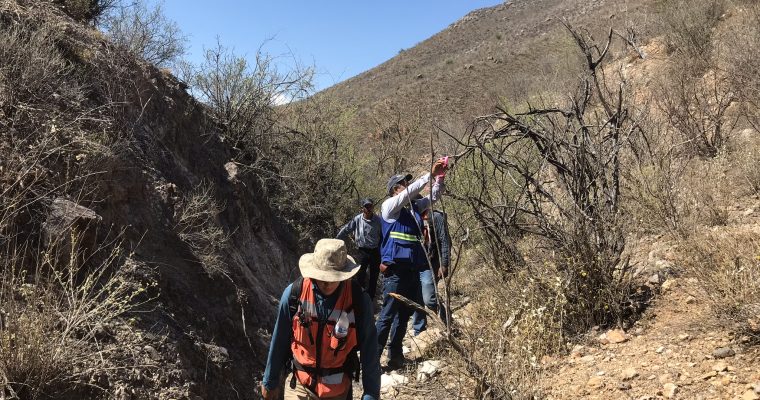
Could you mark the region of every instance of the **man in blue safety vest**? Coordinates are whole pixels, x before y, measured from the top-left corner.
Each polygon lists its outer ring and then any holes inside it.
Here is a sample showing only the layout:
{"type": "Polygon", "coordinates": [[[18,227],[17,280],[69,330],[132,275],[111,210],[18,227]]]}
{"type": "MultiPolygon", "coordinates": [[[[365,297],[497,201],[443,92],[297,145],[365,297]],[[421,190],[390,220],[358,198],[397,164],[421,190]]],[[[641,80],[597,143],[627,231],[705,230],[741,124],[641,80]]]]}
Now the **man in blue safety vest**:
{"type": "Polygon", "coordinates": [[[421,240],[422,236],[420,229],[422,222],[420,215],[434,202],[438,200],[443,191],[443,179],[447,166],[445,161],[439,160],[433,166],[431,173],[424,175],[412,183],[412,175],[392,175],[387,184],[387,191],[390,197],[383,202],[381,208],[382,227],[381,260],[380,270],[383,275],[383,303],[376,325],[380,354],[390,338],[388,345],[388,369],[399,369],[404,363],[402,344],[408,321],[413,311],[390,296],[390,293],[396,293],[421,303],[419,270],[428,266],[421,240]],[[430,195],[416,201],[412,205],[410,200],[422,191],[431,179],[434,179],[430,195]]]}

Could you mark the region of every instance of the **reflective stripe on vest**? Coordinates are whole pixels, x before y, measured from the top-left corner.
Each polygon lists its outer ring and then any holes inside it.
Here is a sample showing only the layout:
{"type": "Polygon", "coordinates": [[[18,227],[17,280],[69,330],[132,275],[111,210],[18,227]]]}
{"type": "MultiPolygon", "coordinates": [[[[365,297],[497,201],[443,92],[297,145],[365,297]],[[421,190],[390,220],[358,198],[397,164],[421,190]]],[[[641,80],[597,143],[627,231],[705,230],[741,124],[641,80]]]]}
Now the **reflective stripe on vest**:
{"type": "Polygon", "coordinates": [[[389,234],[390,237],[396,239],[409,241],[414,242],[418,242],[420,241],[419,237],[418,237],[414,235],[404,233],[391,231],[389,234]]]}
{"type": "Polygon", "coordinates": [[[315,305],[316,301],[311,279],[304,278],[299,304],[298,312],[293,317],[292,323],[293,339],[291,343],[291,350],[294,358],[295,376],[300,383],[311,390],[321,398],[328,398],[342,395],[347,392],[351,384],[351,379],[348,373],[342,371],[348,357],[358,344],[358,338],[355,325],[356,316],[353,310],[352,288],[350,280],[342,282],[338,289],[340,292],[332,311],[320,330],[318,313],[315,305]],[[337,322],[342,314],[345,314],[349,322],[348,331],[346,337],[338,340],[333,334],[337,322]]]}

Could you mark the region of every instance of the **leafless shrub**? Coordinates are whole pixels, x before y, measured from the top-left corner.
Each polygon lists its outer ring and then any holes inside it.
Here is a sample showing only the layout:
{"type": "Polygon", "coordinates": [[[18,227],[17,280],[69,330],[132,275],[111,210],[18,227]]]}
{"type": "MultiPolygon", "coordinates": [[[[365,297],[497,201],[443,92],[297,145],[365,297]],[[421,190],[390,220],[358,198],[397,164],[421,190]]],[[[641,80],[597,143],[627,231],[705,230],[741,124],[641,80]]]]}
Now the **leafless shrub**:
{"type": "Polygon", "coordinates": [[[491,382],[504,382],[506,391],[526,390],[542,355],[560,350],[566,338],[599,324],[622,323],[629,312],[625,304],[631,290],[628,264],[622,255],[626,243],[621,208],[621,187],[623,160],[629,158],[646,133],[638,122],[642,114],[633,105],[631,92],[621,78],[610,78],[604,66],[613,38],[622,37],[611,30],[604,45],[598,47],[589,35],[567,26],[585,61],[585,71],[575,93],[559,105],[536,107],[530,104],[521,113],[502,109],[498,114],[479,118],[460,144],[466,149],[457,155],[457,165],[471,165],[466,176],[455,170],[455,180],[465,180],[458,187],[468,187],[461,199],[470,205],[470,212],[487,237],[497,237],[489,248],[494,254],[507,254],[501,267],[507,271],[496,271],[511,290],[490,303],[493,309],[484,311],[484,319],[499,321],[489,325],[492,335],[484,353],[501,358],[503,366],[492,371],[491,382]],[[504,310],[510,310],[511,316],[504,315],[504,310]]]}
{"type": "Polygon", "coordinates": [[[0,57],[7,61],[0,68],[0,194],[0,239],[10,240],[11,236],[31,232],[20,228],[35,220],[43,200],[53,192],[89,193],[93,176],[98,174],[92,163],[109,152],[107,146],[81,134],[88,127],[103,127],[91,111],[81,104],[84,100],[83,84],[74,76],[73,68],[56,45],[60,35],[45,27],[34,29],[27,25],[10,25],[0,27],[4,40],[0,42],[0,57]]]}
{"type": "Polygon", "coordinates": [[[681,68],[680,73],[692,76],[699,76],[705,73],[710,68],[715,49],[713,40],[715,28],[726,11],[728,4],[726,0],[697,0],[693,1],[679,0],[670,0],[663,3],[664,11],[662,15],[662,21],[666,35],[666,40],[672,57],[674,57],[681,68]]]}
{"type": "Polygon", "coordinates": [[[72,68],[56,46],[60,34],[49,28],[31,29],[26,26],[5,23],[0,29],[4,39],[0,44],[0,54],[4,61],[0,68],[0,106],[3,110],[4,118],[9,118],[11,123],[20,120],[35,110],[25,110],[23,106],[30,107],[34,103],[46,104],[48,110],[54,110],[56,105],[65,104],[66,101],[74,102],[82,99],[81,87],[72,76],[72,68]]]}
{"type": "Polygon", "coordinates": [[[204,62],[199,67],[185,66],[185,73],[195,95],[209,106],[214,117],[223,128],[224,137],[236,150],[235,161],[245,175],[252,177],[278,213],[297,228],[301,239],[305,242],[333,233],[335,226],[334,218],[336,204],[356,208],[347,194],[356,189],[351,176],[356,167],[344,133],[346,129],[343,111],[326,100],[314,98],[304,99],[311,87],[312,70],[296,65],[285,73],[278,69],[277,59],[260,49],[251,62],[218,43],[216,47],[206,51],[204,62]]]}
{"type": "Polygon", "coordinates": [[[737,113],[730,113],[730,107],[737,100],[729,85],[729,81],[726,77],[711,70],[702,77],[693,78],[674,71],[668,76],[672,83],[664,84],[663,92],[658,98],[658,105],[663,114],[667,116],[668,121],[682,139],[687,155],[698,155],[704,157],[715,157],[723,146],[738,122],[737,113]]]}
{"type": "Polygon", "coordinates": [[[21,398],[37,399],[59,396],[71,392],[84,393],[106,390],[91,382],[91,378],[114,368],[101,356],[96,338],[99,327],[110,324],[152,298],[145,293],[153,283],[137,281],[130,276],[129,255],[125,253],[118,238],[111,242],[103,243],[89,257],[83,258],[79,234],[72,229],[69,239],[72,245],[66,247],[70,252],[62,257],[55,242],[38,252],[13,244],[9,245],[0,261],[0,375],[3,379],[0,394],[14,393],[21,398]]]}
{"type": "Polygon", "coordinates": [[[601,66],[609,46],[597,47],[581,34],[571,31],[587,61],[587,73],[574,96],[569,99],[567,108],[529,108],[525,112],[513,114],[507,111],[479,119],[464,146],[472,151],[468,156],[483,160],[488,179],[498,175],[497,182],[511,183],[512,193],[496,192],[471,197],[467,200],[475,205],[474,215],[486,215],[479,220],[484,229],[498,227],[501,235],[511,229],[545,238],[559,254],[557,260],[576,293],[568,293],[569,300],[579,308],[567,312],[579,314],[567,319],[579,325],[565,327],[570,331],[606,322],[610,315],[619,315],[616,309],[625,295],[625,262],[620,257],[625,244],[619,218],[620,203],[621,157],[633,137],[642,134],[624,84],[609,86],[601,66]],[[623,283],[615,298],[600,297],[609,289],[623,283]]]}
{"type": "Polygon", "coordinates": [[[198,260],[209,275],[227,275],[228,271],[222,253],[229,240],[229,236],[221,226],[218,220],[218,216],[224,209],[215,199],[213,190],[209,184],[201,184],[183,199],[178,205],[174,215],[175,223],[175,230],[179,238],[186,243],[193,254],[198,260]]]}
{"type": "Polygon", "coordinates": [[[388,101],[376,106],[368,118],[379,141],[379,148],[377,152],[377,174],[386,175],[408,170],[413,161],[408,159],[409,149],[418,146],[423,128],[423,119],[425,114],[419,106],[407,104],[402,100],[388,101]]]}
{"type": "Polygon", "coordinates": [[[696,278],[697,287],[701,290],[697,293],[708,301],[715,316],[733,328],[738,326],[740,332],[748,333],[760,338],[760,277],[760,244],[757,231],[748,231],[737,228],[723,232],[705,232],[684,243],[681,253],[681,261],[688,274],[696,278]]]}
{"type": "Polygon", "coordinates": [[[733,15],[735,21],[730,31],[726,32],[722,38],[722,50],[720,57],[725,64],[726,74],[731,84],[731,90],[735,92],[740,99],[744,113],[756,130],[760,130],[760,5],[751,1],[744,1],[738,4],[733,15]]]}
{"type": "Polygon", "coordinates": [[[123,4],[116,8],[105,17],[102,26],[108,36],[115,44],[123,47],[140,56],[147,61],[159,67],[168,67],[174,65],[185,54],[186,39],[176,23],[168,19],[164,13],[160,3],[151,8],[145,1],[141,0],[128,5],[123,4]]]}
{"type": "MultiPolygon", "coordinates": [[[[346,215],[348,209],[352,214],[356,209],[356,199],[359,195],[357,183],[362,177],[362,167],[368,164],[362,153],[351,147],[343,109],[328,99],[310,98],[299,103],[293,110],[282,117],[277,128],[278,134],[271,152],[267,154],[279,183],[274,192],[273,203],[285,218],[299,231],[302,243],[312,242],[322,237],[334,235],[336,227],[335,216],[346,215]]],[[[364,187],[377,183],[373,182],[364,187]]]]}
{"type": "Polygon", "coordinates": [[[756,167],[760,164],[760,144],[756,141],[744,148],[740,149],[734,153],[736,160],[736,169],[740,178],[737,183],[739,187],[745,189],[740,191],[739,195],[747,195],[760,194],[760,168],[756,167]]]}
{"type": "Polygon", "coordinates": [[[646,120],[641,120],[640,124],[645,125],[649,134],[647,142],[636,144],[642,150],[634,154],[628,159],[630,167],[623,170],[622,188],[624,195],[622,206],[626,216],[626,230],[630,232],[651,233],[666,231],[679,232],[683,229],[682,197],[679,189],[689,158],[678,157],[681,142],[672,136],[666,128],[666,123],[650,115],[646,120]]]}
{"type": "Polygon", "coordinates": [[[203,62],[197,66],[187,65],[183,66],[183,73],[194,95],[210,107],[212,114],[223,127],[225,136],[231,145],[238,150],[238,161],[245,164],[251,164],[265,157],[261,153],[265,153],[272,142],[273,128],[277,119],[275,113],[275,106],[280,103],[298,99],[311,88],[312,69],[297,66],[287,72],[282,72],[277,68],[276,59],[263,51],[263,45],[257,52],[252,62],[235,54],[233,50],[224,46],[218,41],[216,46],[205,51],[203,62]]]}

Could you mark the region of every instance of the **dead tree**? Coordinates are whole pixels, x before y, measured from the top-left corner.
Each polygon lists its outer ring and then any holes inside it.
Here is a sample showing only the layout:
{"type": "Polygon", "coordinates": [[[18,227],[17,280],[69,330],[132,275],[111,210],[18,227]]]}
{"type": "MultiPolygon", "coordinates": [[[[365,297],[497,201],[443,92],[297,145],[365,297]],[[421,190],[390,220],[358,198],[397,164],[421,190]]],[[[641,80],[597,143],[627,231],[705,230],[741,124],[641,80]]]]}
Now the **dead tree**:
{"type": "MultiPolygon", "coordinates": [[[[478,118],[463,139],[457,139],[465,149],[459,156],[458,164],[465,163],[474,174],[468,177],[470,190],[463,198],[491,242],[513,251],[511,233],[539,236],[554,256],[551,260],[563,274],[569,303],[566,328],[576,332],[601,323],[612,322],[625,295],[623,282],[628,264],[620,258],[626,243],[620,222],[621,167],[624,155],[642,133],[630,100],[630,93],[621,76],[614,81],[606,76],[610,71],[605,66],[613,41],[620,38],[627,45],[631,36],[622,36],[611,29],[602,46],[597,45],[587,32],[576,30],[564,23],[581,52],[585,68],[576,90],[560,105],[537,107],[529,103],[521,113],[500,109],[498,113],[478,118]]],[[[493,246],[493,252],[498,252],[499,246],[493,246]]]]}

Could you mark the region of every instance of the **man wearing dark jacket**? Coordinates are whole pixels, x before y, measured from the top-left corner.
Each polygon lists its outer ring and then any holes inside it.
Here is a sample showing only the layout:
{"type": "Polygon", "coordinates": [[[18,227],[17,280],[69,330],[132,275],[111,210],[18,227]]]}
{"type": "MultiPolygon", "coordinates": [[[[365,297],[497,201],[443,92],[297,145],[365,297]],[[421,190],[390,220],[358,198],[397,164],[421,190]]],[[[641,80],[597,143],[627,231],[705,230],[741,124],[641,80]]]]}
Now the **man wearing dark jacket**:
{"type": "MultiPolygon", "coordinates": [[[[450,252],[451,242],[448,227],[446,214],[437,210],[428,211],[423,214],[424,223],[423,232],[423,243],[430,258],[433,270],[427,265],[419,271],[421,286],[422,298],[426,307],[438,313],[442,320],[446,321],[447,314],[443,303],[438,301],[435,287],[438,281],[447,275],[450,262],[450,252]]],[[[413,318],[413,324],[415,335],[417,335],[426,329],[427,324],[426,315],[421,312],[415,311],[413,318]]]]}

